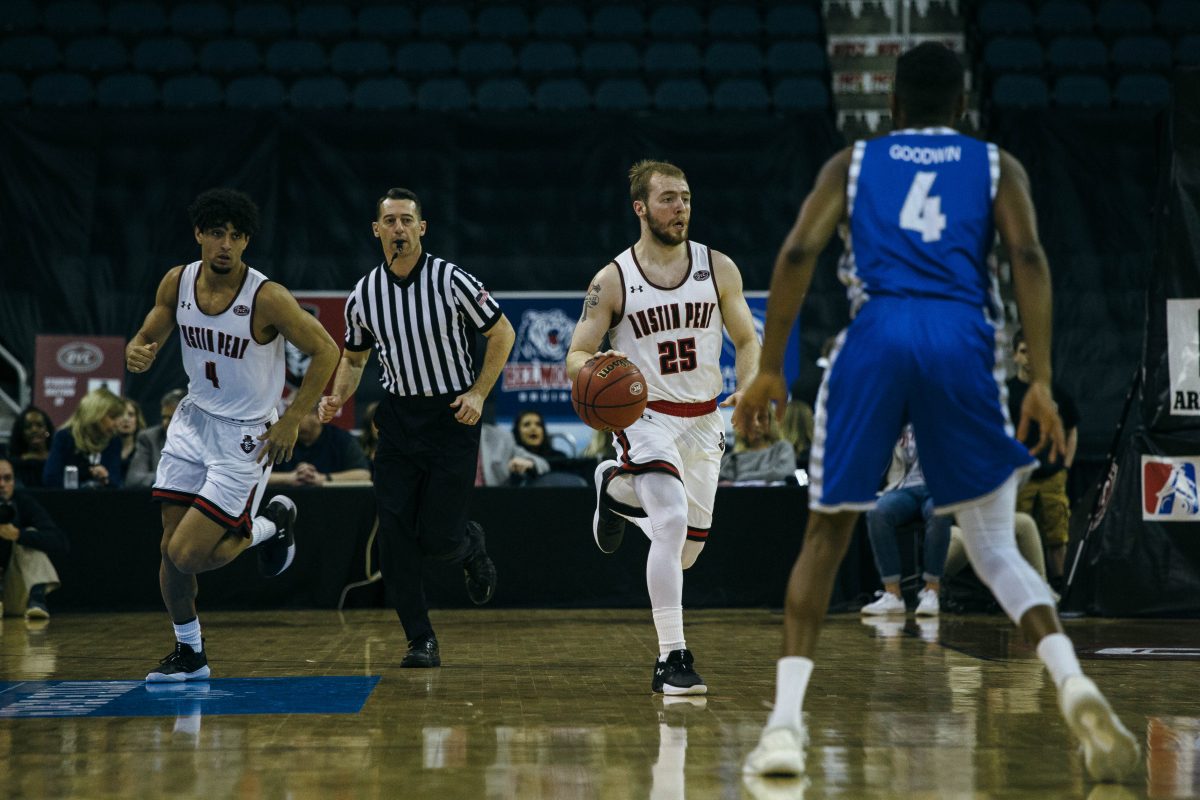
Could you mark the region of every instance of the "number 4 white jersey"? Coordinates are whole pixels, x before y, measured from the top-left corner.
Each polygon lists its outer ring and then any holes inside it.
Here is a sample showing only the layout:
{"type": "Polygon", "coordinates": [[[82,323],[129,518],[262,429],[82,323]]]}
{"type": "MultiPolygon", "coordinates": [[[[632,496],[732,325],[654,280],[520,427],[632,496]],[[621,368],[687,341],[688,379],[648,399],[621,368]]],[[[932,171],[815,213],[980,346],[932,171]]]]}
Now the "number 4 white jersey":
{"type": "Polygon", "coordinates": [[[626,353],[647,378],[649,401],[661,400],[678,403],[702,403],[711,401],[721,393],[723,386],[720,358],[723,342],[723,325],[710,248],[689,240],[687,244],[689,257],[688,271],[677,285],[669,287],[656,285],[647,278],[631,247],[613,259],[621,276],[623,296],[620,320],[609,332],[613,348],[626,353]]]}
{"type": "Polygon", "coordinates": [[[257,294],[268,278],[256,270],[248,268],[238,293],[224,309],[211,315],[202,311],[196,299],[196,285],[200,272],[201,261],[185,265],[180,278],[176,315],[181,341],[183,365],[188,376],[188,398],[200,409],[212,415],[233,421],[250,423],[270,420],[282,393],[285,376],[285,341],[278,333],[269,343],[261,344],[254,339],[252,325],[257,294]]]}

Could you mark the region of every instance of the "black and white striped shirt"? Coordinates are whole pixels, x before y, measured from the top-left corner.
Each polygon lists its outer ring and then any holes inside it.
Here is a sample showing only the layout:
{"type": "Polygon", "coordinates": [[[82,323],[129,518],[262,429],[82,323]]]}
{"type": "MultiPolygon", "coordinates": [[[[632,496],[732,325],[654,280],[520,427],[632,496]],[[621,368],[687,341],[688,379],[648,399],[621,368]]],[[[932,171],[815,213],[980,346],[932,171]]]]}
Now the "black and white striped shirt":
{"type": "Polygon", "coordinates": [[[403,397],[462,393],[473,384],[475,377],[467,325],[484,333],[503,315],[497,303],[477,279],[454,264],[426,253],[405,279],[399,279],[383,263],[358,281],[345,306],[345,348],[359,352],[375,346],[381,361],[381,383],[386,392],[403,397]]]}

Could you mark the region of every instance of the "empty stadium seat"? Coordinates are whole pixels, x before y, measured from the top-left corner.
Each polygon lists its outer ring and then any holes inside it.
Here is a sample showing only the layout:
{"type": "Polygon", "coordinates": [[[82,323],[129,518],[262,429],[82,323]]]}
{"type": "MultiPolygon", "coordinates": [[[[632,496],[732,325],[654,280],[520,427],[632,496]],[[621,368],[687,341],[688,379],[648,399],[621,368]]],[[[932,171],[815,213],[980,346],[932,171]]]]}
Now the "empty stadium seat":
{"type": "Polygon", "coordinates": [[[162,34],[166,30],[168,25],[166,13],[160,4],[145,2],[123,2],[111,7],[107,17],[107,27],[110,32],[119,36],[136,37],[162,34]]]}
{"type": "Polygon", "coordinates": [[[1087,108],[1108,108],[1111,104],[1111,92],[1106,79],[1093,75],[1064,75],[1056,81],[1053,96],[1056,105],[1062,107],[1087,108]]]}
{"type": "Polygon", "coordinates": [[[124,109],[148,109],[158,105],[159,96],[157,84],[150,76],[143,74],[126,73],[106,76],[97,83],[95,93],[96,104],[101,108],[124,109]]]}
{"type": "Polygon", "coordinates": [[[31,31],[37,27],[40,17],[38,7],[33,0],[6,0],[4,14],[0,16],[0,31],[7,33],[18,33],[31,31]]]}
{"type": "Polygon", "coordinates": [[[0,69],[31,72],[45,72],[58,66],[60,59],[60,52],[54,41],[48,37],[39,35],[10,37],[0,42],[0,69]]]}
{"type": "Polygon", "coordinates": [[[323,48],[316,42],[309,40],[285,40],[274,42],[267,47],[265,54],[265,65],[269,73],[288,76],[317,74],[325,70],[326,60],[323,48]]]}
{"type": "Polygon", "coordinates": [[[1103,35],[1112,37],[1142,33],[1148,33],[1153,29],[1154,19],[1149,7],[1137,0],[1105,0],[1097,10],[1095,18],[1095,27],[1103,35]]]}
{"type": "Polygon", "coordinates": [[[628,5],[609,5],[599,7],[592,16],[591,27],[592,37],[601,40],[628,40],[639,39],[645,33],[646,23],[639,7],[628,5]]]}
{"type": "Polygon", "coordinates": [[[458,53],[457,60],[458,72],[469,78],[480,78],[511,74],[515,68],[516,60],[511,48],[507,43],[498,41],[471,41],[463,44],[458,53]]]}
{"type": "Polygon", "coordinates": [[[730,77],[758,76],[763,70],[763,53],[756,44],[743,42],[714,42],[707,50],[704,57],[704,70],[714,80],[730,77]]]}
{"type": "Polygon", "coordinates": [[[664,111],[698,111],[707,109],[710,103],[709,93],[705,83],[697,78],[680,78],[665,80],[657,85],[654,92],[653,99],[655,108],[664,111]]]}
{"type": "Polygon", "coordinates": [[[580,60],[583,76],[598,78],[603,77],[632,75],[639,70],[641,63],[637,50],[632,43],[625,42],[599,42],[586,45],[581,54],[580,60]]]}
{"type": "Polygon", "coordinates": [[[417,107],[422,110],[443,111],[464,111],[469,109],[471,100],[470,91],[465,81],[458,78],[436,78],[425,81],[418,89],[416,100],[417,107]]]}
{"type": "Polygon", "coordinates": [[[521,72],[527,75],[540,77],[574,75],[578,67],[578,60],[574,47],[563,41],[534,41],[526,44],[518,54],[518,65],[521,72]]]}
{"type": "Polygon", "coordinates": [[[357,28],[359,36],[370,39],[378,38],[387,41],[399,40],[409,37],[416,28],[415,18],[408,7],[400,5],[379,5],[363,7],[359,12],[357,19],[357,28]]]}
{"type": "MultiPolygon", "coordinates": [[[[470,16],[466,8],[458,5],[431,5],[422,10],[418,19],[418,27],[421,36],[436,40],[459,41],[467,39],[473,33],[470,16]]],[[[421,97],[418,96],[418,105],[421,97]]]]}
{"type": "Polygon", "coordinates": [[[300,78],[292,84],[289,93],[289,104],[295,109],[312,111],[345,109],[350,103],[350,93],[343,79],[331,76],[300,78]]]}
{"type": "Polygon", "coordinates": [[[164,81],[161,90],[161,101],[164,108],[170,110],[188,110],[217,108],[223,104],[223,91],[216,79],[210,76],[191,75],[173,77],[164,81]]]}
{"type": "Polygon", "coordinates": [[[124,69],[128,62],[128,55],[125,47],[119,40],[111,36],[78,38],[67,45],[63,53],[63,64],[68,70],[91,73],[109,73],[124,69]]]}
{"type": "Polygon", "coordinates": [[[771,100],[770,95],[761,81],[752,79],[729,79],[718,84],[713,91],[713,107],[717,110],[740,111],[756,111],[765,110],[770,107],[771,100]]]}
{"type": "Polygon", "coordinates": [[[1113,45],[1111,53],[1112,62],[1118,73],[1168,71],[1172,63],[1172,49],[1168,40],[1155,36],[1132,36],[1119,38],[1113,45]]]}
{"type": "Polygon", "coordinates": [[[344,5],[321,4],[299,8],[295,16],[295,30],[298,37],[323,41],[338,41],[347,39],[355,32],[357,25],[355,15],[344,5]]]}
{"type": "Polygon", "coordinates": [[[335,44],[330,56],[330,67],[333,74],[357,77],[382,74],[390,71],[392,64],[391,55],[387,47],[380,41],[347,41],[335,44]]]}
{"type": "Polygon", "coordinates": [[[651,102],[651,97],[644,83],[640,79],[626,78],[615,78],[602,81],[596,88],[594,99],[596,109],[604,111],[638,111],[647,109],[651,102]]]}
{"type": "Polygon", "coordinates": [[[1035,40],[1027,37],[999,37],[988,42],[984,50],[983,64],[994,73],[1019,72],[1036,72],[1042,69],[1044,61],[1043,47],[1035,40]]]}
{"type": "Polygon", "coordinates": [[[93,98],[93,88],[91,82],[86,76],[75,73],[50,73],[39,76],[33,80],[30,86],[30,97],[32,105],[37,108],[76,109],[90,106],[93,98]]]}
{"type": "Polygon", "coordinates": [[[370,78],[361,81],[355,86],[352,96],[352,106],[358,110],[408,110],[413,106],[414,98],[409,84],[402,79],[390,77],[370,78]]]}
{"type": "Polygon", "coordinates": [[[497,39],[513,42],[527,38],[530,26],[528,16],[521,7],[513,5],[490,5],[481,9],[475,21],[475,28],[479,37],[486,39],[497,39]]]}
{"type": "Polygon", "coordinates": [[[767,51],[765,65],[768,72],[776,75],[823,74],[828,65],[824,49],[816,41],[779,41],[770,45],[767,51]]]}
{"type": "Polygon", "coordinates": [[[170,13],[169,24],[170,30],[178,35],[196,39],[206,39],[224,35],[232,29],[233,21],[225,6],[211,2],[190,2],[178,6],[170,13]]]}
{"type": "Polygon", "coordinates": [[[1200,34],[1200,4],[1192,0],[1162,0],[1157,11],[1157,22],[1160,29],[1171,34],[1194,33],[1200,34]]]}
{"type": "Polygon", "coordinates": [[[1029,35],[1034,32],[1035,20],[1030,8],[1018,0],[993,0],[984,4],[979,11],[978,22],[981,33],[986,39],[1001,35],[1029,35]]]}
{"type": "Polygon", "coordinates": [[[401,45],[397,50],[395,62],[397,71],[402,74],[423,77],[444,75],[452,72],[455,67],[455,59],[448,45],[442,42],[418,41],[401,45]]]}
{"type": "Polygon", "coordinates": [[[190,44],[181,37],[173,36],[143,40],[133,48],[131,63],[136,70],[156,75],[182,72],[192,69],[195,63],[195,56],[190,44]]]}
{"type": "Polygon", "coordinates": [[[777,39],[818,39],[821,31],[821,23],[816,9],[807,5],[782,5],[771,7],[767,13],[764,28],[768,36],[777,39]]]}
{"type": "Polygon", "coordinates": [[[257,45],[249,39],[221,39],[206,44],[200,49],[199,66],[204,73],[223,76],[252,74],[258,70],[261,60],[257,45]]]}
{"type": "Polygon", "coordinates": [[[1103,42],[1093,37],[1061,37],[1052,41],[1046,52],[1047,67],[1056,72],[1104,72],[1108,66],[1108,51],[1103,42]]]}
{"type": "Polygon", "coordinates": [[[694,44],[682,42],[654,42],[647,47],[643,55],[643,65],[648,78],[652,80],[665,77],[686,75],[691,76],[700,74],[702,62],[699,50],[694,44]]]}
{"type": "Polygon", "coordinates": [[[1091,10],[1083,0],[1051,0],[1039,10],[1037,17],[1037,29],[1042,36],[1049,37],[1068,35],[1088,35],[1092,33],[1093,17],[1091,10]]]}
{"type": "Polygon", "coordinates": [[[781,111],[818,111],[827,110],[832,103],[829,88],[825,81],[809,77],[781,79],[775,86],[772,95],[774,107],[781,111]]]}
{"type": "Polygon", "coordinates": [[[54,36],[62,36],[100,33],[106,27],[106,18],[99,5],[89,0],[65,0],[61,2],[53,2],[47,5],[42,14],[42,26],[46,32],[54,36]]]}
{"type": "Polygon", "coordinates": [[[647,26],[651,37],[658,39],[675,39],[694,41],[704,33],[704,21],[697,9],[687,5],[665,5],[655,7],[649,17],[647,26]]]}
{"type": "Polygon", "coordinates": [[[238,36],[268,40],[279,40],[291,34],[293,25],[292,17],[286,6],[273,3],[261,3],[238,7],[233,17],[233,30],[238,36]]]}
{"type": "Polygon", "coordinates": [[[566,111],[587,110],[591,105],[591,97],[586,85],[580,80],[576,78],[546,80],[538,85],[534,93],[534,105],[538,110],[553,111],[566,111]]]}
{"type": "Polygon", "coordinates": [[[1117,106],[1128,107],[1165,108],[1171,103],[1171,88],[1167,79],[1158,74],[1132,74],[1120,77],[1114,87],[1113,98],[1117,106]]]}
{"type": "Polygon", "coordinates": [[[1010,74],[1001,76],[992,84],[991,95],[992,103],[999,109],[1016,109],[1047,108],[1050,103],[1050,95],[1046,83],[1039,76],[1010,74]]]}
{"type": "Polygon", "coordinates": [[[272,110],[281,108],[287,100],[285,87],[277,77],[266,75],[257,75],[253,76],[243,76],[233,79],[226,88],[225,95],[226,107],[244,110],[272,110]]]}
{"type": "Polygon", "coordinates": [[[0,73],[0,108],[16,108],[24,105],[27,95],[24,83],[19,76],[13,73],[0,73]]]}
{"type": "Polygon", "coordinates": [[[587,19],[582,10],[574,6],[560,6],[550,5],[539,10],[533,20],[533,30],[535,35],[542,38],[547,38],[575,41],[583,39],[587,36],[589,28],[587,19]]]}
{"type": "Polygon", "coordinates": [[[756,39],[762,31],[762,21],[756,9],[750,5],[725,4],[713,8],[708,15],[707,27],[712,38],[747,39],[756,39]]]}
{"type": "Polygon", "coordinates": [[[475,106],[482,111],[522,111],[530,108],[532,101],[532,96],[524,81],[517,78],[494,78],[483,81],[478,87],[475,94],[475,106]]]}

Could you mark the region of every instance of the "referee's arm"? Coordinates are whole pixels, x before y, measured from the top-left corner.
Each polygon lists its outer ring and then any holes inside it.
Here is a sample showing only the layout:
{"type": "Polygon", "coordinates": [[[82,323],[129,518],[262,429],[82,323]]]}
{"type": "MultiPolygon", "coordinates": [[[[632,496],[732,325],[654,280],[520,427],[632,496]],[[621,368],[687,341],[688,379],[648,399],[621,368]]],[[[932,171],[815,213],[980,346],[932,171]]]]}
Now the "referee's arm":
{"type": "Polygon", "coordinates": [[[456,419],[462,423],[472,425],[479,423],[484,402],[499,377],[508,358],[515,340],[515,332],[506,316],[502,312],[492,325],[482,333],[488,339],[482,366],[478,376],[470,389],[457,397],[451,405],[456,411],[456,419]]]}
{"type": "Polygon", "coordinates": [[[364,369],[372,351],[370,347],[360,350],[355,350],[345,346],[336,371],[331,395],[326,396],[321,399],[317,415],[322,423],[330,422],[349,398],[356,392],[364,369]]]}

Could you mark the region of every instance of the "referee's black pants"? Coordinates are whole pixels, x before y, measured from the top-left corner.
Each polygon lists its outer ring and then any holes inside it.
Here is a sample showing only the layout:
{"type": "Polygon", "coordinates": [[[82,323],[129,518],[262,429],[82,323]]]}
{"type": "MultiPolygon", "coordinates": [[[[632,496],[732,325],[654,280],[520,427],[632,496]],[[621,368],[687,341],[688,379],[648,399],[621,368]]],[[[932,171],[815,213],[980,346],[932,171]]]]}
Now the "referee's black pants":
{"type": "Polygon", "coordinates": [[[481,428],[458,423],[450,406],[455,395],[403,398],[390,395],[377,408],[375,419],[380,435],[375,457],[374,484],[377,498],[381,570],[386,584],[396,598],[396,611],[409,641],[433,633],[422,583],[422,565],[425,558],[457,563],[469,552],[466,534],[471,492],[475,482],[481,428]]]}

